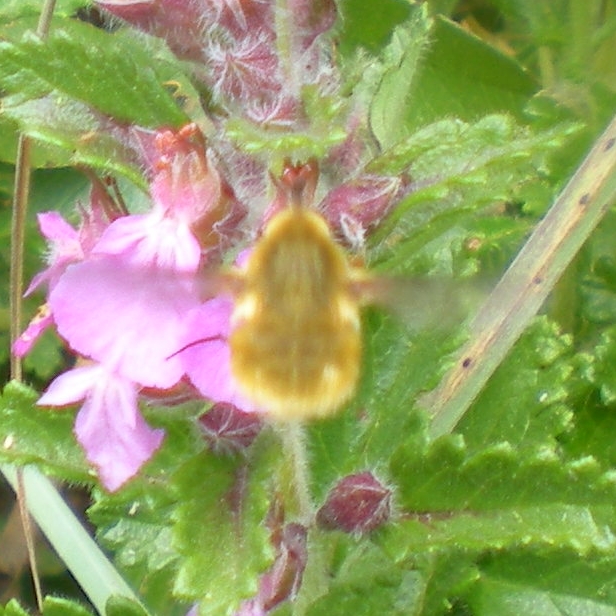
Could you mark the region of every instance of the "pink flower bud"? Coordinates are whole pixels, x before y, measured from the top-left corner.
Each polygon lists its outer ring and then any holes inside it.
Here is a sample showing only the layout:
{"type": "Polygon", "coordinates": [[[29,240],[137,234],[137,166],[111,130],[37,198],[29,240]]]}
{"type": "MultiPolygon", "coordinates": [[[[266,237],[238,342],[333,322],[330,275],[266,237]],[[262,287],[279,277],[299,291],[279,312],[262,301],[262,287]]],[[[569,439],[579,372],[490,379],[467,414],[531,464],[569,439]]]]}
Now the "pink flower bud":
{"type": "Polygon", "coordinates": [[[345,477],[331,490],[324,505],[317,512],[317,522],[322,528],[330,530],[341,530],[348,533],[361,534],[372,531],[388,521],[391,515],[391,490],[384,485],[368,471],[345,477]]]}
{"type": "Polygon", "coordinates": [[[205,438],[214,452],[230,454],[240,452],[248,448],[260,433],[263,423],[257,415],[243,412],[230,403],[217,403],[208,412],[200,417],[199,422],[205,438]]]}
{"type": "Polygon", "coordinates": [[[306,546],[307,536],[306,528],[300,524],[292,523],[285,526],[282,530],[282,536],[278,547],[277,558],[271,570],[262,577],[259,592],[260,603],[265,610],[270,610],[286,600],[294,598],[300,586],[307,560],[307,550],[306,546]]]}
{"type": "Polygon", "coordinates": [[[353,247],[357,248],[362,246],[366,231],[374,227],[386,216],[402,195],[405,183],[401,178],[365,174],[336,187],[329,192],[319,206],[324,215],[336,233],[343,238],[353,247]]]}

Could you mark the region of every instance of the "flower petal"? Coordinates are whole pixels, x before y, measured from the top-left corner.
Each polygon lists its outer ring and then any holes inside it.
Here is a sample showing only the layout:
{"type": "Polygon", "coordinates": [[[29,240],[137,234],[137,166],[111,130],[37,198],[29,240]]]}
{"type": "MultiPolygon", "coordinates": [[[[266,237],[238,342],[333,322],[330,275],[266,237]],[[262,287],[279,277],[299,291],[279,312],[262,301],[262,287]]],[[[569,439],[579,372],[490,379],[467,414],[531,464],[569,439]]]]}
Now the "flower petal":
{"type": "Polygon", "coordinates": [[[225,297],[217,297],[190,311],[186,320],[187,331],[184,348],[179,355],[182,359],[186,373],[195,387],[206,397],[216,402],[224,402],[232,404],[244,412],[256,412],[260,410],[239,392],[231,373],[230,358],[230,349],[227,342],[233,305],[232,301],[225,297]]]}
{"type": "Polygon", "coordinates": [[[182,361],[175,354],[182,345],[181,338],[185,314],[198,303],[197,294],[191,280],[184,276],[174,277],[170,272],[144,267],[129,266],[121,256],[105,256],[70,266],[49,295],[49,300],[58,331],[76,352],[103,363],[119,374],[142,385],[164,388],[174,385],[183,375],[182,361]]]}
{"type": "Polygon", "coordinates": [[[26,355],[39,337],[49,326],[53,324],[53,317],[47,304],[43,304],[38,309],[36,314],[30,322],[25,330],[15,341],[12,347],[12,351],[15,356],[20,358],[26,355]]]}
{"type": "Polygon", "coordinates": [[[107,372],[100,375],[77,416],[74,429],[78,440],[84,449],[88,460],[97,467],[101,481],[108,490],[115,491],[138,472],[141,467],[161,445],[164,434],[163,430],[150,428],[144,420],[137,407],[137,388],[130,381],[107,372]]]}
{"type": "Polygon", "coordinates": [[[160,267],[179,272],[195,273],[199,264],[201,251],[200,246],[187,225],[172,218],[164,218],[155,212],[147,215],[132,215],[119,218],[108,227],[92,252],[99,254],[122,255],[136,265],[150,265],[155,263],[160,267]]]}
{"type": "Polygon", "coordinates": [[[38,399],[37,404],[43,406],[62,406],[75,403],[85,398],[101,375],[101,367],[95,364],[72,369],[62,374],[52,381],[45,393],[38,399]]]}

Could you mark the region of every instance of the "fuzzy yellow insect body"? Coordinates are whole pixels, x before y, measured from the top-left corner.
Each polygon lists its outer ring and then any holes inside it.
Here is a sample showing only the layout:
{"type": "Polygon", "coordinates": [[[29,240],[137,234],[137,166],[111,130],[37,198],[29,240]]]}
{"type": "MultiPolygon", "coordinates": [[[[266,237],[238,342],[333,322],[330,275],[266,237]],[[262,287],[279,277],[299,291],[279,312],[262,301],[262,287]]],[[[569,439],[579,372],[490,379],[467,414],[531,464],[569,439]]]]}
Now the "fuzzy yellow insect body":
{"type": "Polygon", "coordinates": [[[290,205],[276,214],[269,222],[250,256],[243,277],[242,289],[236,294],[230,340],[232,373],[242,392],[274,417],[280,419],[307,419],[329,415],[350,398],[355,390],[359,376],[362,353],[359,298],[354,284],[363,271],[352,266],[342,248],[336,243],[326,222],[320,214],[300,205],[290,205]]]}

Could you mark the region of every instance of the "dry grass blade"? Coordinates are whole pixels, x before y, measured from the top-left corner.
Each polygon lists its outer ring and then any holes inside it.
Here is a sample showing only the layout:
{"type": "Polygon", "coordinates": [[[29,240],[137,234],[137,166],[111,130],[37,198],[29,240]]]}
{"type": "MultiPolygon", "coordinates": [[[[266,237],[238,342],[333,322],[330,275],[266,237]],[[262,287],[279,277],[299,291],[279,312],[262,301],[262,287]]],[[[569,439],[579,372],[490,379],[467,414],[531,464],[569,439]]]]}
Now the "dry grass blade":
{"type": "Polygon", "coordinates": [[[539,309],[561,275],[616,197],[616,120],[615,116],[542,221],[538,225],[516,258],[480,309],[470,325],[470,339],[461,350],[453,367],[445,376],[437,388],[423,397],[419,403],[433,414],[431,433],[434,438],[452,431],[495,370],[539,309]]]}

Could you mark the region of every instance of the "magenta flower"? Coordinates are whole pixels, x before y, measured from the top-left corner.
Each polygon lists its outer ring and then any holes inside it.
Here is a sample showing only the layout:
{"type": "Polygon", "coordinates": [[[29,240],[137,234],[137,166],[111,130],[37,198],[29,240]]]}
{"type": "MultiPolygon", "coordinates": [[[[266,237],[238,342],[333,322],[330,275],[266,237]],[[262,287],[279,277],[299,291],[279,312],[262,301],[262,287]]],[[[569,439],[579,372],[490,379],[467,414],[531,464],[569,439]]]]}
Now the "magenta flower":
{"type": "Polygon", "coordinates": [[[46,392],[38,401],[39,405],[62,406],[84,400],[83,405],[77,416],[74,430],[78,441],[84,449],[88,459],[97,469],[103,485],[110,491],[116,490],[137,473],[140,468],[160,446],[164,434],[163,430],[150,428],[142,417],[137,404],[137,390],[134,383],[110,371],[103,365],[93,364],[68,371],[54,380],[46,392]]]}
{"type": "MultiPolygon", "coordinates": [[[[43,396],[39,403],[52,406],[85,400],[77,419],[75,430],[88,458],[98,469],[103,484],[110,490],[116,489],[132,476],[160,444],[163,432],[147,427],[137,408],[137,393],[142,387],[167,389],[177,384],[185,374],[184,359],[179,352],[185,344],[187,314],[200,307],[198,270],[207,252],[208,234],[198,240],[192,229],[200,230],[205,220],[223,216],[217,230],[216,248],[223,244],[224,220],[243,218],[243,211],[207,160],[202,141],[192,139],[196,129],[189,127],[177,133],[161,132],[157,141],[160,157],[151,182],[153,206],[149,213],[119,217],[109,224],[88,251],[83,250],[76,232],[54,214],[43,217],[48,236],[61,247],[45,277],[52,282],[47,305],[58,332],[74,352],[96,363],[97,368],[77,369],[60,376],[43,396]]],[[[33,331],[30,327],[25,334],[31,336],[33,331]]],[[[211,231],[213,223],[204,225],[211,231]]]]}
{"type": "Polygon", "coordinates": [[[230,404],[246,412],[260,411],[253,403],[240,393],[231,374],[230,351],[227,341],[230,332],[233,303],[231,299],[222,296],[210,300],[192,310],[186,315],[185,326],[185,335],[183,349],[179,354],[186,373],[192,383],[204,397],[217,402],[230,404]]]}
{"type": "Polygon", "coordinates": [[[105,0],[97,3],[142,30],[162,38],[179,58],[190,61],[200,89],[209,93],[213,104],[207,109],[208,143],[196,124],[155,131],[120,123],[99,113],[102,130],[109,130],[127,159],[142,165],[152,204],[146,212],[130,213],[112,202],[100,182],[94,182],[89,207],[81,209],[83,223],[76,231],[54,211],[40,215],[39,224],[51,247],[48,267],[34,278],[29,290],[48,284],[47,308],[31,323],[13,350],[23,356],[43,329],[53,323],[69,349],[91,365],[71,370],[56,379],[39,402],[54,407],[83,401],[74,432],[107,489],[115,490],[132,476],[162,443],[162,432],[146,425],[136,402],[146,394],[161,398],[174,389],[194,387],[199,395],[223,409],[233,408],[234,417],[212,413],[204,422],[219,445],[234,448],[238,429],[242,437],[252,436],[254,426],[248,421],[245,435],[240,413],[267,412],[240,393],[232,375],[228,339],[233,327],[234,284],[242,284],[241,264],[232,276],[219,267],[255,241],[272,216],[289,205],[289,175],[307,173],[301,193],[308,207],[313,201],[334,232],[349,245],[361,248],[364,236],[408,189],[404,177],[378,176],[366,170],[371,148],[367,119],[350,99],[333,106],[339,79],[323,36],[337,19],[334,0],[291,0],[284,21],[275,19],[276,4],[270,0],[105,0]],[[320,161],[328,181],[319,187],[316,160],[283,163],[282,172],[278,167],[282,149],[268,157],[251,149],[252,139],[292,140],[296,130],[309,153],[313,120],[315,140],[324,135],[324,125],[347,127],[335,133],[320,161]],[[323,100],[325,111],[322,118],[305,103],[323,100]]]}

